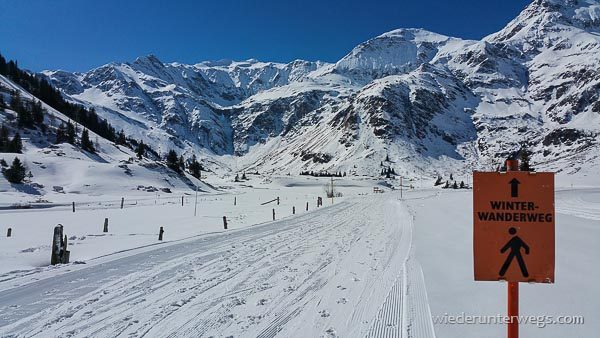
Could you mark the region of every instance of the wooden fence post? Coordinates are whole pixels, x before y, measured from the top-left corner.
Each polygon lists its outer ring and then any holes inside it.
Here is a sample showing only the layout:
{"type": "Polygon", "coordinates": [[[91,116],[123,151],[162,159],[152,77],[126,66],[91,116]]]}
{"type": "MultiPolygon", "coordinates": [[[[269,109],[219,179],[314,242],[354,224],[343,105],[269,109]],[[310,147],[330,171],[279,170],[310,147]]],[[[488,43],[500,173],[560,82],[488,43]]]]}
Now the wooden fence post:
{"type": "Polygon", "coordinates": [[[280,199],[281,198],[277,197],[277,205],[280,205],[280,199]]]}
{"type": "Polygon", "coordinates": [[[61,264],[65,264],[69,262],[70,255],[70,251],[67,250],[67,236],[65,235],[63,236],[63,226],[59,223],[54,229],[52,244],[51,259],[51,265],[61,264]]]}
{"type": "Polygon", "coordinates": [[[295,207],[294,205],[292,210],[294,215],[295,215],[295,207]]]}
{"type": "Polygon", "coordinates": [[[226,230],[228,229],[227,226],[227,220],[226,216],[223,216],[223,222],[225,231],[226,230]]]}
{"type": "Polygon", "coordinates": [[[75,212],[75,202],[72,202],[72,210],[74,214],[75,212]]]}
{"type": "Polygon", "coordinates": [[[159,231],[159,235],[158,240],[160,241],[164,240],[163,239],[164,230],[162,226],[161,226],[159,231]]]}
{"type": "Polygon", "coordinates": [[[237,197],[234,197],[234,206],[238,205],[237,204],[237,197]]]}
{"type": "Polygon", "coordinates": [[[7,237],[11,237],[12,233],[12,228],[8,228],[7,233],[7,237]]]}
{"type": "Polygon", "coordinates": [[[108,228],[109,222],[108,218],[105,218],[104,222],[104,226],[103,231],[104,233],[108,233],[108,228]]]}
{"type": "Polygon", "coordinates": [[[309,209],[309,202],[306,202],[306,211],[310,210],[309,209]]]}
{"type": "Polygon", "coordinates": [[[275,220],[275,209],[272,209],[272,212],[273,220],[275,220]]]}
{"type": "Polygon", "coordinates": [[[120,208],[123,209],[124,207],[124,197],[122,197],[121,202],[120,208]]]}

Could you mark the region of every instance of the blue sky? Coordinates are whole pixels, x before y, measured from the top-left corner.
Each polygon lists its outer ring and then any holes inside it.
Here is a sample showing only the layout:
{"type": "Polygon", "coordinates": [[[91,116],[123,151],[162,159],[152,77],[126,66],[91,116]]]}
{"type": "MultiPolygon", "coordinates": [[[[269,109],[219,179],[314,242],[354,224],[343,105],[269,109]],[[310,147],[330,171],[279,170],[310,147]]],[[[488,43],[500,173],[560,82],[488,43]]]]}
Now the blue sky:
{"type": "Polygon", "coordinates": [[[18,60],[20,66],[36,71],[47,69],[62,69],[72,71],[84,71],[112,61],[132,61],[139,55],[156,54],[162,61],[192,63],[207,60],[231,59],[240,60],[255,58],[260,60],[287,62],[295,59],[318,60],[335,62],[361,42],[395,28],[423,28],[442,34],[465,38],[478,39],[500,29],[520,12],[530,0],[346,0],[342,1],[314,0],[293,1],[275,0],[238,1],[222,0],[217,1],[101,0],[0,0],[0,51],[5,57],[18,60]]]}

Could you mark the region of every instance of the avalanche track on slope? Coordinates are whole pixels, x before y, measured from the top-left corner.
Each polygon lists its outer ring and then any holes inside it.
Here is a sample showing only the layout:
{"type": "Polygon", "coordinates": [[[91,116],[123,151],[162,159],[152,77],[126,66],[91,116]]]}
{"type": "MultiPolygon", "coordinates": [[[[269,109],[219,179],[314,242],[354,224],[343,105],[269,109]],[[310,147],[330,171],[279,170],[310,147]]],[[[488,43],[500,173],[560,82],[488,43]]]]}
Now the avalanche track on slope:
{"type": "Polygon", "coordinates": [[[412,217],[403,204],[391,195],[347,200],[311,213],[237,231],[226,232],[133,255],[0,292],[0,336],[139,337],[394,337],[435,337],[421,269],[412,252],[412,217]]]}

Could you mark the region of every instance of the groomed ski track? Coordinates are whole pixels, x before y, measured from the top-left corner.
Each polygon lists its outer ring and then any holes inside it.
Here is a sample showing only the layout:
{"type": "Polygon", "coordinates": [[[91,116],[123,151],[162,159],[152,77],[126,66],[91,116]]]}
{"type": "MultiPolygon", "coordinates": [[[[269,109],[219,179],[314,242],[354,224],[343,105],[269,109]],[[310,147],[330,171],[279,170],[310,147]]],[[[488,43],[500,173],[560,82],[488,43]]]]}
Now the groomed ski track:
{"type": "Polygon", "coordinates": [[[435,337],[421,268],[415,259],[412,238],[413,217],[395,194],[386,194],[345,200],[309,213],[239,230],[203,236],[193,240],[167,245],[37,281],[0,292],[0,337],[327,337],[435,337]]]}

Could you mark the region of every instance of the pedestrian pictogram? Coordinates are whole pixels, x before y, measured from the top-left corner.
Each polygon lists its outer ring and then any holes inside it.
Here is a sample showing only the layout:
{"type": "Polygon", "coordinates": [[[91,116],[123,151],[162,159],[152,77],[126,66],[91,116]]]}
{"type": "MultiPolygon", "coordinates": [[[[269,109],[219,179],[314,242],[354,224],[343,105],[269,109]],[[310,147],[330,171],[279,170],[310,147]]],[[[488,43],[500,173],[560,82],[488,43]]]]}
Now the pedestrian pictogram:
{"type": "Polygon", "coordinates": [[[527,277],[529,276],[524,258],[523,258],[521,249],[524,249],[524,254],[529,255],[530,250],[528,245],[517,235],[517,230],[513,227],[511,227],[508,232],[513,236],[504,246],[499,252],[504,253],[509,250],[510,251],[505,261],[500,270],[499,275],[503,277],[510,266],[513,260],[516,258],[523,277],[527,277]]]}
{"type": "Polygon", "coordinates": [[[527,282],[550,283],[554,282],[555,239],[554,226],[554,174],[550,173],[509,171],[510,172],[475,172],[473,177],[474,187],[474,208],[473,212],[474,222],[474,269],[475,281],[490,281],[505,280],[511,282],[527,282]]]}

